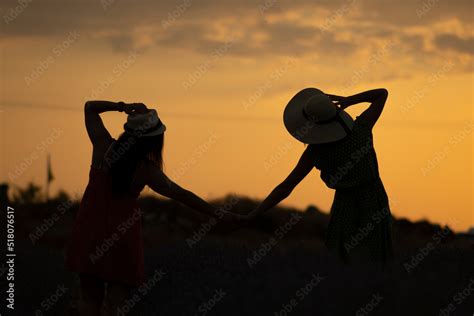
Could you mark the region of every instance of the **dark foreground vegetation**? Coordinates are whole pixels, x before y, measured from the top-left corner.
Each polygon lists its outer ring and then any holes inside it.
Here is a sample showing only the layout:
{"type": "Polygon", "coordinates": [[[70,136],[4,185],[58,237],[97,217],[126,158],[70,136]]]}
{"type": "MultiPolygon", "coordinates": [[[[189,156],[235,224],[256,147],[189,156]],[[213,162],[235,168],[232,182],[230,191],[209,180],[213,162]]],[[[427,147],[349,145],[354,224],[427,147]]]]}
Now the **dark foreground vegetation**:
{"type": "MultiPolygon", "coordinates": [[[[404,219],[394,219],[395,261],[382,271],[378,266],[341,265],[325,250],[323,242],[329,216],[312,206],[303,211],[289,208],[279,208],[244,227],[199,216],[176,202],[148,197],[140,199],[144,223],[147,281],[136,292],[134,298],[123,305],[123,316],[128,310],[140,311],[142,315],[421,315],[472,315],[474,311],[474,242],[471,236],[453,233],[450,229],[424,221],[413,223],[404,219]]],[[[75,301],[78,295],[78,278],[63,269],[63,252],[79,202],[72,200],[65,194],[61,194],[47,203],[22,197],[11,203],[16,213],[16,246],[17,250],[15,315],[77,315],[75,301]]],[[[235,196],[213,201],[218,206],[237,212],[246,213],[256,205],[257,201],[235,196]]],[[[3,265],[0,270],[3,288],[5,269],[3,265]]]]}

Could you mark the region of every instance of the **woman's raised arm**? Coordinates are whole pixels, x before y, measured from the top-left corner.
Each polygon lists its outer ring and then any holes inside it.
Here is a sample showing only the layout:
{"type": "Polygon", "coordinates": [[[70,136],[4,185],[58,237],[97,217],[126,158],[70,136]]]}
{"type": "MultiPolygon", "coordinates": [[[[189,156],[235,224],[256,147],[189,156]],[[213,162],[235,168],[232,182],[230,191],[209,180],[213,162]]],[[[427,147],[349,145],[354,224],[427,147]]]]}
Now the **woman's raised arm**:
{"type": "Polygon", "coordinates": [[[123,102],[97,101],[87,101],[84,107],[85,123],[88,135],[93,145],[95,146],[107,144],[109,143],[112,137],[108,131],[105,127],[99,114],[108,111],[124,111],[125,105],[123,102]]]}
{"type": "Polygon", "coordinates": [[[88,134],[91,141],[94,146],[99,145],[107,144],[111,141],[111,136],[105,127],[99,114],[104,112],[115,111],[124,112],[128,114],[137,113],[142,113],[148,110],[145,104],[141,103],[131,103],[104,101],[87,101],[84,107],[85,123],[88,134]]]}
{"type": "Polygon", "coordinates": [[[374,126],[381,114],[383,110],[385,104],[388,97],[388,92],[385,88],[375,89],[366,91],[361,93],[346,97],[336,95],[326,94],[334,101],[343,109],[344,109],[352,105],[364,102],[369,102],[371,104],[368,109],[363,112],[360,116],[362,118],[369,124],[370,128],[374,126]]]}

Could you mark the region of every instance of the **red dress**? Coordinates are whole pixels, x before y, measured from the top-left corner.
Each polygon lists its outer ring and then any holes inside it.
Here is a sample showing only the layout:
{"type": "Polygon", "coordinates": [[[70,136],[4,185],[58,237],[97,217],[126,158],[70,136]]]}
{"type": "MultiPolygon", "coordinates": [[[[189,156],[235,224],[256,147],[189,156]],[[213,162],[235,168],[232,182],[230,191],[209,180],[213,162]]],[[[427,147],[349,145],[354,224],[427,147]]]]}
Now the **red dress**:
{"type": "Polygon", "coordinates": [[[138,286],[144,282],[144,262],[141,213],[137,200],[141,190],[132,193],[128,196],[117,198],[112,197],[111,182],[111,177],[106,171],[91,166],[88,184],[82,199],[73,227],[72,237],[66,251],[65,265],[67,269],[75,272],[93,275],[107,281],[119,282],[132,286],[138,286]]]}

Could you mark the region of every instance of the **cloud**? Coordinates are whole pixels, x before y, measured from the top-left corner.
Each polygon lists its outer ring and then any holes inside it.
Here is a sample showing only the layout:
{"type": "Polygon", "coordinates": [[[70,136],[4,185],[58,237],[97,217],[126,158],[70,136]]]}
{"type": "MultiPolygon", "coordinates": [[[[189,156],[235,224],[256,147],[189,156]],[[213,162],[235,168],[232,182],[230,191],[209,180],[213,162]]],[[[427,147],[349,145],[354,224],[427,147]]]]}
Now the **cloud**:
{"type": "Polygon", "coordinates": [[[165,47],[169,49],[184,50],[202,54],[208,54],[225,46],[231,46],[231,49],[226,50],[226,54],[237,57],[260,56],[290,56],[299,57],[318,54],[347,55],[356,51],[357,47],[353,42],[339,38],[331,31],[322,32],[318,27],[292,24],[287,22],[278,22],[270,24],[264,23],[244,25],[235,20],[235,24],[217,38],[213,34],[216,27],[212,22],[207,24],[192,22],[178,23],[166,29],[159,27],[151,27],[142,31],[131,30],[121,33],[105,33],[100,37],[109,42],[112,47],[118,51],[124,52],[134,49],[145,49],[153,47],[165,47]],[[139,40],[144,37],[152,39],[141,44],[145,41],[139,40]]]}
{"type": "Polygon", "coordinates": [[[362,20],[369,20],[380,25],[389,25],[401,28],[406,28],[414,26],[420,26],[429,25],[436,22],[455,18],[464,23],[468,23],[472,24],[472,0],[454,0],[450,1],[430,0],[422,0],[418,1],[408,0],[371,0],[367,1],[353,0],[359,4],[361,13],[357,17],[362,20]]]}
{"type": "MultiPolygon", "coordinates": [[[[280,1],[274,0],[251,0],[229,1],[205,0],[164,0],[160,1],[144,0],[87,0],[62,2],[54,0],[31,1],[23,0],[28,5],[18,10],[18,0],[3,0],[0,7],[3,16],[9,16],[12,10],[17,11],[16,18],[10,23],[3,25],[3,33],[8,36],[47,36],[60,34],[63,29],[79,28],[82,32],[109,29],[125,31],[141,25],[154,24],[158,26],[167,21],[171,23],[169,29],[182,22],[192,22],[208,25],[219,19],[233,19],[239,21],[263,19],[274,16],[293,17],[292,22],[298,25],[303,25],[313,22],[321,22],[325,19],[335,19],[337,24],[349,21],[368,26],[366,30],[372,33],[382,26],[388,26],[401,30],[414,25],[426,26],[437,21],[455,18],[464,23],[472,24],[472,2],[468,0],[437,1],[387,0],[327,0],[323,1],[303,0],[280,1]],[[432,3],[421,18],[417,12],[425,7],[424,2],[432,3]]],[[[282,33],[288,35],[287,30],[281,29],[282,33]]]]}
{"type": "Polygon", "coordinates": [[[441,34],[435,37],[434,42],[438,48],[443,50],[448,49],[456,51],[461,53],[474,54],[474,37],[464,38],[459,37],[453,34],[441,34]]]}
{"type": "MultiPolygon", "coordinates": [[[[2,23],[2,38],[35,37],[47,38],[63,36],[72,30],[79,30],[83,39],[91,41],[92,53],[95,48],[93,41],[108,43],[110,48],[117,52],[152,49],[173,50],[207,55],[231,43],[231,47],[225,51],[227,56],[258,59],[276,56],[308,57],[323,63],[330,63],[335,59],[346,59],[348,63],[354,63],[358,60],[365,60],[374,53],[383,41],[392,40],[399,44],[394,52],[407,55],[403,59],[414,63],[418,60],[428,64],[449,54],[472,54],[474,48],[472,37],[466,37],[472,27],[472,5],[470,0],[435,1],[387,0],[327,0],[323,1],[305,0],[252,0],[230,1],[204,0],[165,0],[161,1],[141,0],[86,0],[64,3],[55,0],[29,1],[10,23],[2,23]],[[446,34],[445,29],[437,27],[444,21],[454,21],[461,26],[461,30],[451,30],[452,34],[446,34]]],[[[19,5],[16,0],[5,0],[0,5],[3,18],[19,5]]]]}

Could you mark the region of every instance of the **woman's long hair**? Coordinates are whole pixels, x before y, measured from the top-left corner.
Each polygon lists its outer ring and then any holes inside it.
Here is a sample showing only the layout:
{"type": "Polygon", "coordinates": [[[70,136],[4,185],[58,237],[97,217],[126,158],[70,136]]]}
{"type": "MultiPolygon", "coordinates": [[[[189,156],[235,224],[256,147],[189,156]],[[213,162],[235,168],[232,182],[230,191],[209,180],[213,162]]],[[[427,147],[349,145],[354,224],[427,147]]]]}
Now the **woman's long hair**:
{"type": "Polygon", "coordinates": [[[155,164],[161,169],[163,169],[163,161],[164,133],[159,135],[153,136],[138,137],[128,132],[123,132],[113,145],[106,161],[109,167],[109,171],[112,181],[112,192],[115,197],[123,196],[130,193],[131,186],[138,164],[142,161],[147,160],[155,164]]]}

